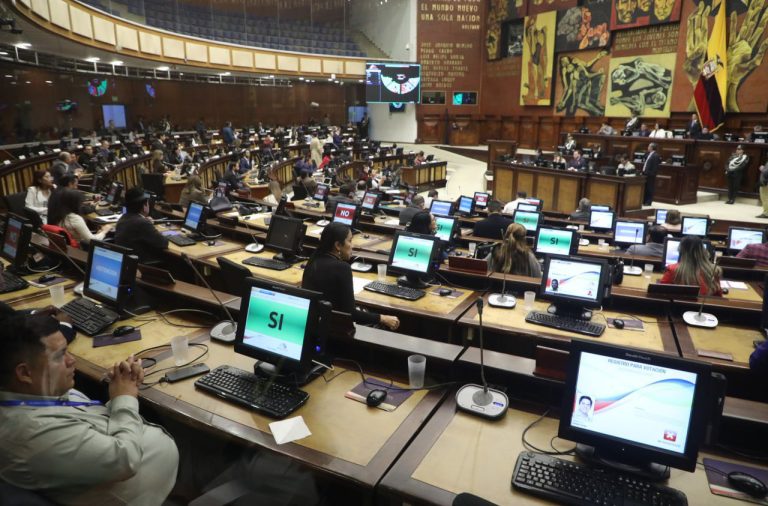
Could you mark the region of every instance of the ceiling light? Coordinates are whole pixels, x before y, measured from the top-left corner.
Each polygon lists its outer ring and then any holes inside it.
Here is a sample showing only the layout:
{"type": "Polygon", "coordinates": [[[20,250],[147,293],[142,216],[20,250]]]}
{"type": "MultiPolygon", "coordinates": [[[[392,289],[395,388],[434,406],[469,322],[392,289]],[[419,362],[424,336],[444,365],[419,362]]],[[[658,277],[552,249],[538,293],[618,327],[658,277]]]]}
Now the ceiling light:
{"type": "Polygon", "coordinates": [[[31,81],[25,81],[25,84],[31,84],[31,81]]]}
{"type": "Polygon", "coordinates": [[[232,74],[229,72],[224,72],[219,74],[221,76],[229,76],[232,74]]]}
{"type": "Polygon", "coordinates": [[[4,51],[0,51],[0,56],[7,56],[8,54],[8,53],[4,51]]]}
{"type": "Polygon", "coordinates": [[[46,80],[45,83],[48,84],[53,84],[53,81],[49,80],[46,80]]]}
{"type": "Polygon", "coordinates": [[[26,42],[23,42],[15,44],[15,47],[22,49],[27,49],[31,47],[31,43],[26,42]]]}
{"type": "Polygon", "coordinates": [[[85,62],[86,61],[90,63],[95,63],[101,60],[100,59],[99,57],[88,57],[90,58],[86,58],[85,62]]]}
{"type": "Polygon", "coordinates": [[[302,81],[305,79],[302,77],[297,78],[302,81]]]}
{"type": "Polygon", "coordinates": [[[4,76],[7,78],[13,78],[13,75],[7,74],[4,76]]]}
{"type": "Polygon", "coordinates": [[[359,83],[363,83],[365,81],[363,79],[359,79],[358,81],[359,83]]]}
{"type": "Polygon", "coordinates": [[[167,72],[171,69],[167,66],[161,66],[156,69],[159,71],[167,72]]]}
{"type": "Polygon", "coordinates": [[[124,62],[120,60],[113,60],[111,63],[112,65],[119,66],[124,64],[124,62]]]}

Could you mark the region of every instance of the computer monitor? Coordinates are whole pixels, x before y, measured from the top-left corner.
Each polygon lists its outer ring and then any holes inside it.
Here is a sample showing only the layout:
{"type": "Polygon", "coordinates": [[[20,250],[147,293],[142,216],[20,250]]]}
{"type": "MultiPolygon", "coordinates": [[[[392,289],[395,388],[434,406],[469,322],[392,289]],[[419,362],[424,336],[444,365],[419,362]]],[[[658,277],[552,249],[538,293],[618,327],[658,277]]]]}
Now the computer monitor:
{"type": "Polygon", "coordinates": [[[647,232],[647,223],[645,222],[631,221],[622,219],[618,219],[615,224],[613,241],[616,246],[624,247],[635,244],[645,244],[647,232]]]}
{"type": "Polygon", "coordinates": [[[83,290],[84,295],[112,308],[121,315],[139,314],[151,310],[150,306],[138,301],[135,282],[138,263],[138,257],[131,254],[133,250],[107,242],[92,240],[89,245],[88,257],[83,290]]]}
{"type": "Polygon", "coordinates": [[[591,210],[596,211],[612,211],[611,206],[607,205],[593,204],[590,207],[591,210]]]}
{"type": "Polygon", "coordinates": [[[518,210],[530,212],[538,212],[538,206],[535,204],[533,204],[525,202],[519,202],[516,209],[518,210]]]}
{"type": "Polygon", "coordinates": [[[576,254],[578,250],[578,241],[577,232],[571,229],[567,229],[543,226],[538,229],[534,249],[535,253],[567,256],[576,254]]]}
{"type": "Polygon", "coordinates": [[[611,462],[634,468],[638,474],[657,480],[669,477],[669,466],[689,471],[695,470],[699,446],[711,407],[711,366],[706,363],[643,350],[573,338],[570,347],[558,436],[577,443],[577,455],[585,460],[606,465],[611,462]]]}
{"type": "Polygon", "coordinates": [[[655,213],[655,220],[654,220],[657,225],[665,225],[666,221],[667,214],[669,210],[665,209],[657,209],[655,213]]]}
{"type": "Polygon", "coordinates": [[[194,235],[199,235],[203,232],[206,222],[206,206],[197,202],[190,202],[189,206],[186,213],[182,227],[183,228],[189,231],[194,235]]]}
{"type": "Polygon", "coordinates": [[[105,198],[106,202],[111,205],[116,205],[120,200],[124,186],[121,182],[113,182],[110,186],[109,190],[105,198]]]}
{"type": "Polygon", "coordinates": [[[306,230],[306,226],[301,219],[281,216],[273,216],[270,223],[265,244],[267,248],[280,252],[272,258],[289,263],[296,263],[296,255],[300,252],[302,243],[306,230]]]}
{"type": "Polygon", "coordinates": [[[382,197],[381,193],[369,191],[366,191],[362,200],[361,207],[363,212],[374,213],[378,210],[379,203],[382,197]]]}
{"type": "Polygon", "coordinates": [[[546,256],[544,265],[542,279],[539,292],[542,297],[553,302],[548,311],[555,314],[573,317],[587,320],[591,318],[591,312],[584,309],[601,307],[607,282],[609,267],[607,261],[600,259],[576,257],[552,256],[546,256]]]}
{"type": "MultiPolygon", "coordinates": [[[[663,258],[665,267],[678,262],[679,258],[679,246],[682,239],[667,237],[665,239],[662,258],[663,258]]],[[[714,261],[715,255],[715,249],[710,240],[703,240],[702,243],[708,254],[710,261],[714,261]]]]}
{"type": "Polygon", "coordinates": [[[589,227],[593,230],[605,231],[613,229],[615,218],[615,213],[612,211],[602,211],[590,210],[589,227]]]}
{"type": "Polygon", "coordinates": [[[582,148],[582,154],[586,159],[594,158],[594,150],[591,148],[582,148]]]}
{"type": "Polygon", "coordinates": [[[351,203],[339,202],[336,206],[334,213],[333,222],[337,222],[348,226],[353,230],[357,228],[357,224],[359,217],[359,205],[351,203]]]}
{"type": "Polygon", "coordinates": [[[447,216],[451,216],[453,213],[453,203],[449,201],[433,200],[430,207],[430,212],[434,215],[447,216]]]}
{"type": "Polygon", "coordinates": [[[315,191],[312,197],[316,201],[326,202],[328,197],[330,193],[330,185],[322,183],[318,183],[315,191]]]}
{"type": "Polygon", "coordinates": [[[765,143],[768,139],[768,132],[755,132],[753,133],[752,134],[752,142],[759,143],[765,143]]]}
{"type": "Polygon", "coordinates": [[[524,211],[519,209],[514,211],[513,218],[514,222],[522,225],[526,228],[527,235],[534,235],[538,227],[541,216],[541,214],[537,212],[524,211]]]}
{"type": "Polygon", "coordinates": [[[475,209],[486,209],[490,198],[490,194],[483,192],[475,192],[474,195],[475,209]]]}
{"type": "Polygon", "coordinates": [[[544,201],[541,199],[533,197],[529,197],[524,199],[525,202],[529,204],[535,204],[538,208],[539,212],[540,211],[542,210],[544,201]]]}
{"type": "Polygon", "coordinates": [[[685,165],[685,156],[683,155],[671,155],[671,159],[672,165],[677,166],[681,166],[685,165]]]}
{"type": "Polygon", "coordinates": [[[729,230],[727,242],[727,248],[731,253],[741,251],[746,246],[750,244],[762,244],[765,240],[765,235],[764,230],[760,229],[736,227],[729,227],[729,230]]]}
{"type": "Polygon", "coordinates": [[[440,250],[440,239],[435,236],[431,236],[402,231],[398,231],[395,236],[388,261],[388,268],[393,272],[404,275],[398,279],[398,284],[414,288],[424,288],[429,285],[425,282],[432,278],[435,266],[435,262],[440,250]]]}
{"type": "Polygon", "coordinates": [[[475,202],[473,197],[465,196],[459,196],[458,204],[456,212],[463,216],[471,216],[474,212],[475,202]]]}
{"type": "Polygon", "coordinates": [[[638,163],[640,163],[644,162],[647,153],[642,151],[637,151],[633,153],[633,162],[638,163]]]}
{"type": "Polygon", "coordinates": [[[324,350],[328,322],[326,304],[321,302],[321,293],[281,284],[277,282],[250,277],[245,279],[245,290],[242,296],[234,347],[235,352],[266,363],[269,367],[260,366],[258,370],[276,376],[278,383],[288,373],[287,380],[294,384],[303,384],[313,378],[313,360],[321,356],[324,350]]]}
{"type": "Polygon", "coordinates": [[[436,226],[435,236],[444,242],[450,242],[455,232],[458,221],[457,219],[450,217],[435,216],[436,226]]]}
{"type": "Polygon", "coordinates": [[[32,233],[32,227],[27,219],[8,213],[5,229],[3,236],[3,245],[0,254],[3,258],[10,262],[8,270],[19,274],[24,274],[29,272],[27,267],[28,253],[30,241],[32,233]]]}
{"type": "Polygon", "coordinates": [[[682,235],[694,235],[704,237],[708,236],[709,226],[709,217],[700,217],[684,216],[682,219],[681,231],[682,235]]]}

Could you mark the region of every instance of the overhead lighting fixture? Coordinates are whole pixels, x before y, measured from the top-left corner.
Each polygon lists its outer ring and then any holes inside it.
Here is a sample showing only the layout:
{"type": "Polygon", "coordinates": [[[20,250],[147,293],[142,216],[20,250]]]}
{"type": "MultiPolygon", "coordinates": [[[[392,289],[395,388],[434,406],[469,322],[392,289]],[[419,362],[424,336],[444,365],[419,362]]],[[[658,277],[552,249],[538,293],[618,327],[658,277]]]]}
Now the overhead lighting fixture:
{"type": "Polygon", "coordinates": [[[45,83],[48,84],[53,84],[53,81],[49,80],[46,80],[45,83]]]}
{"type": "Polygon", "coordinates": [[[0,51],[0,56],[7,56],[8,54],[8,52],[2,51],[0,51]]]}
{"type": "Polygon", "coordinates": [[[167,66],[161,66],[156,69],[159,71],[167,72],[171,69],[167,66]]]}
{"type": "Polygon", "coordinates": [[[219,73],[219,76],[230,76],[231,74],[231,73],[227,71],[228,72],[219,73]]]}
{"type": "Polygon", "coordinates": [[[124,62],[120,60],[113,60],[111,63],[111,64],[116,66],[120,66],[124,64],[124,62]]]}
{"type": "Polygon", "coordinates": [[[297,78],[302,81],[305,79],[302,77],[297,78]]]}
{"type": "Polygon", "coordinates": [[[16,43],[15,46],[16,48],[25,49],[27,49],[31,47],[32,46],[31,43],[26,42],[16,43]]]}
{"type": "Polygon", "coordinates": [[[31,81],[25,81],[25,84],[31,84],[31,81]]]}
{"type": "Polygon", "coordinates": [[[4,76],[7,78],[13,78],[13,75],[7,74],[4,76]]]}
{"type": "Polygon", "coordinates": [[[100,59],[99,57],[88,57],[90,58],[86,58],[85,62],[86,61],[90,63],[95,63],[101,60],[100,59]]]}

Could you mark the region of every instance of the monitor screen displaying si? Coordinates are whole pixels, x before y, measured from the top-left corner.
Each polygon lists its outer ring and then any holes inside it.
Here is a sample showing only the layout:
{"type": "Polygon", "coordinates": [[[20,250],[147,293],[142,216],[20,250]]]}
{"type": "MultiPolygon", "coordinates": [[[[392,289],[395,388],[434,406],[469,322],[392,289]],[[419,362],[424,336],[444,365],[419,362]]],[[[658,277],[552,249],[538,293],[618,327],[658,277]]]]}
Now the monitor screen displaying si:
{"type": "Polygon", "coordinates": [[[573,253],[573,250],[576,243],[575,238],[576,233],[574,230],[545,227],[541,227],[538,232],[535,245],[535,252],[541,254],[550,254],[567,256],[573,253]]]}
{"type": "Polygon", "coordinates": [[[353,228],[356,222],[356,217],[358,210],[358,206],[354,204],[344,203],[338,203],[335,210],[333,221],[338,222],[353,228]]]}
{"type": "Polygon", "coordinates": [[[448,216],[452,215],[452,202],[448,201],[433,200],[430,209],[430,211],[433,215],[448,216]]]}
{"type": "Polygon", "coordinates": [[[538,227],[539,222],[540,218],[540,213],[536,212],[523,211],[521,210],[516,210],[513,216],[513,221],[521,225],[525,228],[527,232],[535,232],[538,227]]]}
{"type": "Polygon", "coordinates": [[[416,234],[402,232],[398,232],[396,236],[390,253],[389,266],[401,272],[419,274],[427,274],[431,272],[433,260],[440,241],[434,236],[423,236],[416,234]]]}
{"type": "Polygon", "coordinates": [[[730,227],[728,237],[728,249],[732,251],[739,251],[749,244],[762,244],[764,241],[764,231],[760,229],[755,229],[735,227],[730,227]]]}
{"type": "Polygon", "coordinates": [[[644,222],[640,222],[617,220],[614,231],[614,243],[623,245],[634,244],[644,244],[645,242],[647,224],[644,222]]]}
{"type": "Polygon", "coordinates": [[[480,209],[484,209],[487,207],[489,199],[489,194],[484,192],[475,192],[474,195],[475,207],[480,209]]]}
{"type": "Polygon", "coordinates": [[[456,222],[456,218],[445,217],[441,217],[439,216],[435,218],[436,224],[436,230],[435,235],[441,240],[445,242],[449,242],[452,237],[456,222]]]}
{"type": "Polygon", "coordinates": [[[596,211],[592,210],[590,214],[589,228],[593,229],[604,230],[609,230],[613,228],[615,214],[611,211],[596,211]]]}
{"type": "Polygon", "coordinates": [[[705,237],[708,233],[708,229],[709,221],[708,217],[698,217],[684,216],[682,219],[681,233],[684,235],[693,235],[705,237]]]}
{"type": "Polygon", "coordinates": [[[474,198],[467,196],[461,196],[459,199],[457,211],[462,214],[467,215],[471,215],[474,210],[474,198]]]}

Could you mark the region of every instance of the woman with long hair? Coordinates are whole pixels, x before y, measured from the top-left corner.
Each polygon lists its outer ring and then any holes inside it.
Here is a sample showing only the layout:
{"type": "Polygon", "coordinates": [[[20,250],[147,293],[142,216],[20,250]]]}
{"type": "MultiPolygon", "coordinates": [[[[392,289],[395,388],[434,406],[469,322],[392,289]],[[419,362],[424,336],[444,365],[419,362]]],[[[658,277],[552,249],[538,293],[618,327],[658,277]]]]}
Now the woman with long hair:
{"type": "Polygon", "coordinates": [[[33,173],[33,185],[28,188],[25,200],[25,207],[32,209],[39,214],[43,222],[46,223],[48,215],[48,202],[51,196],[52,191],[54,187],[54,182],[53,178],[48,170],[38,170],[33,173]]]}
{"type": "Polygon", "coordinates": [[[680,241],[678,263],[669,265],[659,283],[686,285],[696,285],[700,287],[699,295],[722,295],[722,290],[720,286],[721,269],[712,262],[701,238],[697,236],[686,236],[680,241]]]}
{"type": "Polygon", "coordinates": [[[84,218],[80,215],[80,211],[84,197],[81,192],[68,188],[62,188],[56,201],[56,207],[52,206],[49,212],[49,224],[61,226],[69,232],[73,238],[82,244],[86,244],[93,240],[103,240],[107,233],[112,230],[113,226],[112,224],[103,225],[97,233],[92,233],[88,227],[84,218]]]}
{"type": "Polygon", "coordinates": [[[197,175],[189,176],[186,184],[180,195],[179,204],[187,208],[191,202],[197,202],[205,205],[208,201],[205,190],[203,186],[201,178],[197,175]]]}
{"type": "Polygon", "coordinates": [[[410,232],[428,235],[433,235],[436,230],[436,222],[434,216],[428,211],[422,211],[415,214],[412,218],[406,230],[410,232]]]}
{"type": "Polygon", "coordinates": [[[305,267],[302,282],[302,288],[320,292],[324,295],[324,299],[329,301],[335,310],[351,314],[353,321],[363,324],[381,324],[395,331],[399,326],[398,317],[357,310],[355,306],[353,282],[351,267],[349,263],[352,251],[352,233],[349,227],[338,222],[334,222],[325,227],[321,235],[319,245],[305,267]]]}
{"type": "Polygon", "coordinates": [[[495,247],[491,255],[490,262],[492,270],[505,273],[533,277],[541,277],[541,268],[537,260],[529,248],[526,241],[526,230],[521,224],[513,223],[508,226],[504,235],[503,242],[495,247]]]}

